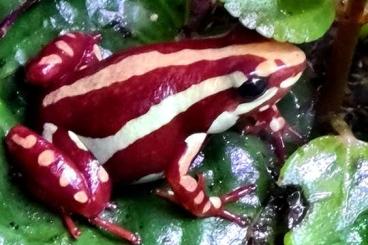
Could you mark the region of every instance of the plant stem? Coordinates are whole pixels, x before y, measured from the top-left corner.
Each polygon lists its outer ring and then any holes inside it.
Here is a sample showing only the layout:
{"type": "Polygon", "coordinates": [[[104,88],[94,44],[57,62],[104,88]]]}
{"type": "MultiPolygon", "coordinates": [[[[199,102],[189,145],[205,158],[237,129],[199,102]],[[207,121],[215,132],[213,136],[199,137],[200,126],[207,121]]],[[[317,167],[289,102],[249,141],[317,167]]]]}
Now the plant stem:
{"type": "Polygon", "coordinates": [[[14,10],[6,17],[0,23],[0,38],[2,38],[4,37],[11,26],[22,13],[26,11],[36,3],[40,1],[41,0],[25,0],[23,3],[14,10]]]}
{"type": "Polygon", "coordinates": [[[341,108],[347,87],[348,76],[349,74],[355,49],[357,44],[361,25],[360,21],[364,11],[366,0],[348,0],[347,5],[344,18],[337,23],[337,33],[332,46],[330,58],[327,69],[326,82],[322,88],[317,112],[320,120],[324,122],[325,116],[339,112],[340,108],[341,108]]]}
{"type": "Polygon", "coordinates": [[[330,122],[333,128],[342,138],[345,144],[350,145],[355,144],[359,141],[358,140],[354,135],[350,127],[341,116],[334,115],[330,117],[330,122]]]}

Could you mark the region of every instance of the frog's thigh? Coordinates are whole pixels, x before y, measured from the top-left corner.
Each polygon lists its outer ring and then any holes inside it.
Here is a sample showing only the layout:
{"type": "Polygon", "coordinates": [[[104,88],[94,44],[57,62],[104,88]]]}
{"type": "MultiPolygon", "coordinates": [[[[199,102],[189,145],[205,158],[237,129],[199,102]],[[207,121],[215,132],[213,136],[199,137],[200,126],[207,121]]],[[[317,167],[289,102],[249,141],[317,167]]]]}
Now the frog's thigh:
{"type": "Polygon", "coordinates": [[[187,173],[192,162],[194,158],[199,152],[208,134],[204,133],[197,133],[189,136],[185,141],[185,146],[184,150],[179,156],[177,161],[172,162],[168,171],[170,176],[175,176],[179,177],[181,181],[185,184],[185,178],[183,181],[182,177],[187,175],[187,173]]]}
{"type": "Polygon", "coordinates": [[[177,203],[198,217],[207,217],[214,216],[223,218],[235,222],[240,225],[245,225],[246,222],[243,220],[241,216],[234,214],[224,209],[224,204],[235,201],[254,190],[254,187],[250,186],[246,186],[238,188],[220,197],[214,196],[208,196],[205,192],[205,177],[201,174],[197,174],[197,180],[188,174],[189,167],[195,157],[200,150],[203,143],[207,135],[206,133],[197,133],[188,137],[183,144],[183,147],[177,156],[171,163],[166,171],[166,176],[172,190],[167,191],[157,190],[157,194],[161,196],[177,203]]]}
{"type": "Polygon", "coordinates": [[[188,174],[189,168],[193,160],[200,150],[207,136],[207,133],[197,133],[189,136],[183,143],[183,147],[179,151],[175,159],[170,164],[168,168],[165,172],[166,177],[173,191],[167,193],[167,195],[163,194],[162,192],[157,194],[179,203],[197,216],[201,216],[203,208],[202,206],[208,201],[204,192],[203,185],[204,187],[204,179],[202,178],[197,180],[188,174]]]}

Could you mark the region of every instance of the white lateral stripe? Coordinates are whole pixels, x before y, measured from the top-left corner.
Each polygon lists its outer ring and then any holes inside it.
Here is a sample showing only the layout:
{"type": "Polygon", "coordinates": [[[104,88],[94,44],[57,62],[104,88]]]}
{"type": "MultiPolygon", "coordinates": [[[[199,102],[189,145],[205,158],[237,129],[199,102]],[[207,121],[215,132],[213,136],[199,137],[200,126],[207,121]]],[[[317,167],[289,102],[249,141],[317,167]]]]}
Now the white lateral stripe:
{"type": "Polygon", "coordinates": [[[277,94],[278,88],[274,87],[273,87],[269,89],[262,95],[262,96],[251,102],[241,104],[236,108],[235,113],[237,115],[241,115],[247,113],[260,106],[265,102],[269,100],[275,96],[277,94]]]}
{"type": "Polygon", "coordinates": [[[193,85],[187,89],[166,98],[158,104],[151,107],[148,112],[143,115],[129,121],[118,131],[113,135],[102,138],[94,138],[79,136],[80,139],[95,156],[101,164],[105,163],[107,161],[117,152],[127,147],[136,141],[160,128],[168,123],[179,114],[186,111],[191,106],[207,97],[228,89],[237,85],[239,80],[246,80],[244,73],[238,71],[227,75],[207,79],[198,84],[193,85]]]}
{"type": "Polygon", "coordinates": [[[88,77],[85,77],[69,85],[65,85],[50,93],[44,98],[43,103],[44,107],[57,102],[62,99],[85,94],[111,85],[118,82],[122,82],[134,76],[139,76],[159,68],[170,66],[189,65],[202,60],[212,61],[233,56],[246,55],[254,55],[262,57],[268,60],[280,59],[284,62],[286,66],[292,66],[300,64],[305,61],[305,56],[303,52],[297,48],[288,44],[272,42],[257,43],[238,45],[234,45],[216,49],[207,49],[197,50],[185,49],[177,52],[165,54],[156,51],[152,51],[135,55],[129,56],[117,63],[110,65],[88,77]]]}
{"type": "Polygon", "coordinates": [[[264,103],[269,100],[276,95],[278,90],[276,87],[271,87],[273,88],[268,89],[263,95],[253,101],[245,103],[240,104],[235,110],[230,112],[226,111],[219,115],[214,121],[210,127],[208,131],[209,134],[216,133],[224,132],[225,131],[234,125],[237,121],[240,115],[245,114],[260,106],[264,103]]]}
{"type": "Polygon", "coordinates": [[[280,86],[281,88],[285,88],[285,89],[290,87],[296,83],[298,81],[302,74],[302,72],[293,77],[288,78],[282,82],[281,82],[280,86]]]}
{"type": "Polygon", "coordinates": [[[238,115],[237,115],[233,112],[226,111],[222,113],[213,121],[213,122],[207,132],[207,133],[211,134],[220,133],[225,131],[232,127],[237,121],[239,117],[238,115]]]}

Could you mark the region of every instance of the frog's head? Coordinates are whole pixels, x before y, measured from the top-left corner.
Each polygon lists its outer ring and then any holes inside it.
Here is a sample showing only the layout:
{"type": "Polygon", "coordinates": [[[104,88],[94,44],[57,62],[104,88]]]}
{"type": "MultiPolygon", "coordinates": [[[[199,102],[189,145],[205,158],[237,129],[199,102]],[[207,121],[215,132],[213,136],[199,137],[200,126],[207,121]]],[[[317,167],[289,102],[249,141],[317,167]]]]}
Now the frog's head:
{"type": "Polygon", "coordinates": [[[290,44],[271,41],[266,39],[262,39],[255,42],[247,43],[238,50],[237,53],[244,53],[248,55],[249,60],[246,65],[246,68],[239,68],[236,72],[231,74],[232,87],[236,89],[237,98],[236,106],[230,111],[225,111],[214,121],[209,130],[210,133],[215,133],[222,132],[235,124],[241,115],[250,115],[253,113],[265,111],[280,100],[300,78],[306,66],[306,57],[302,50],[297,47],[290,44]]]}
{"type": "Polygon", "coordinates": [[[240,115],[258,111],[256,110],[262,111],[266,109],[279,101],[300,78],[306,66],[306,58],[304,52],[297,47],[290,44],[271,41],[268,41],[251,44],[253,52],[261,60],[249,74],[243,75],[243,79],[236,86],[242,99],[235,111],[236,115],[240,115]]]}

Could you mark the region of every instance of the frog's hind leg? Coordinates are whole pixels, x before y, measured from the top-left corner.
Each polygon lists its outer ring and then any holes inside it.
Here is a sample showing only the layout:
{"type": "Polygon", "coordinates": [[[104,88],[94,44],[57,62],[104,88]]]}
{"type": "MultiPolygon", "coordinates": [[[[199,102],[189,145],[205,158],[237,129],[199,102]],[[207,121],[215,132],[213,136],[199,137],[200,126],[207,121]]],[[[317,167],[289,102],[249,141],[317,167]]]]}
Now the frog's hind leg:
{"type": "Polygon", "coordinates": [[[45,123],[44,128],[44,138],[24,126],[19,125],[12,128],[8,133],[5,140],[8,152],[17,168],[22,173],[22,177],[28,188],[33,195],[60,213],[67,228],[73,238],[77,238],[80,234],[79,230],[72,220],[72,215],[77,214],[87,219],[92,224],[134,244],[140,244],[140,240],[139,236],[117,225],[105,220],[101,216],[102,212],[108,205],[110,199],[111,187],[111,182],[108,174],[78,138],[75,134],[50,123],[45,123]]]}
{"type": "Polygon", "coordinates": [[[197,180],[188,174],[189,168],[194,158],[198,153],[207,135],[204,133],[198,133],[190,136],[186,139],[180,152],[177,156],[175,160],[171,163],[166,171],[166,177],[172,189],[173,190],[157,190],[156,192],[158,195],[168,199],[182,206],[194,215],[198,217],[209,217],[214,216],[223,218],[239,224],[240,225],[245,225],[245,221],[241,217],[230,212],[224,209],[224,204],[235,201],[254,190],[254,186],[248,186],[242,187],[220,197],[215,196],[209,197],[205,192],[205,177],[201,174],[197,175],[197,180]]]}
{"type": "Polygon", "coordinates": [[[46,87],[52,87],[56,85],[63,85],[64,83],[69,81],[76,71],[84,69],[98,62],[102,59],[101,51],[97,44],[100,39],[100,35],[91,35],[78,32],[68,33],[60,36],[45,46],[41,51],[38,56],[34,57],[26,66],[26,79],[30,84],[46,87]]]}

